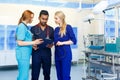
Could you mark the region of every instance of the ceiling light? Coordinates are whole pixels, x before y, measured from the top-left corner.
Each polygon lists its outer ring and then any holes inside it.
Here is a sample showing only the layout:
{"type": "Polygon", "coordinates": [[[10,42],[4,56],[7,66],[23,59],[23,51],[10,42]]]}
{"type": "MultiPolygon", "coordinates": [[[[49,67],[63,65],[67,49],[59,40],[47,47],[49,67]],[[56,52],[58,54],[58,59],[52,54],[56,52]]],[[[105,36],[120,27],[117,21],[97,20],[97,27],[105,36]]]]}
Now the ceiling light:
{"type": "Polygon", "coordinates": [[[97,4],[93,7],[93,11],[92,12],[96,14],[100,14],[99,13],[103,12],[103,10],[105,10],[108,6],[108,1],[107,0],[103,0],[97,4]]]}

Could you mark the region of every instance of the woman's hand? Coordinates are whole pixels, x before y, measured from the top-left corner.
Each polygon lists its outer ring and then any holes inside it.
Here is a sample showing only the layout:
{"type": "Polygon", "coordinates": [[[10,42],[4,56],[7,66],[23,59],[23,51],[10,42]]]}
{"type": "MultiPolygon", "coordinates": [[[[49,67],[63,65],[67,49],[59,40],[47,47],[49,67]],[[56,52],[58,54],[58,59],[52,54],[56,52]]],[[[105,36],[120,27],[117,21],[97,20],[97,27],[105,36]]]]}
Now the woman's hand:
{"type": "Polygon", "coordinates": [[[59,46],[64,45],[63,42],[58,41],[56,44],[56,46],[59,46]]]}
{"type": "Polygon", "coordinates": [[[42,39],[38,39],[34,40],[34,45],[41,44],[44,42],[42,39]]]}
{"type": "Polygon", "coordinates": [[[70,45],[74,43],[70,40],[67,41],[62,41],[64,42],[58,41],[56,44],[56,46],[66,45],[70,45]]]}
{"type": "Polygon", "coordinates": [[[38,39],[34,40],[34,42],[33,49],[36,50],[38,49],[38,46],[36,45],[41,44],[44,42],[42,39],[38,39]]]}

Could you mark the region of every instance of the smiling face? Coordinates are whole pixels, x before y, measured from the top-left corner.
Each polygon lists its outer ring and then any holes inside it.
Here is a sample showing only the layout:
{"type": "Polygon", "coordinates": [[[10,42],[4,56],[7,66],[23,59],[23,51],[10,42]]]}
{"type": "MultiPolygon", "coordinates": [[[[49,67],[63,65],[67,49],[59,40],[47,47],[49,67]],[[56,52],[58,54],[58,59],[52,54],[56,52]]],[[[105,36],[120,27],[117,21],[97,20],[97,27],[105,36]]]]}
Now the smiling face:
{"type": "Polygon", "coordinates": [[[55,22],[57,24],[61,26],[63,26],[65,23],[65,16],[63,12],[61,11],[57,11],[54,16],[55,22]]]}
{"type": "Polygon", "coordinates": [[[30,14],[32,15],[28,18],[28,23],[32,23],[34,16],[34,14],[30,14]]]}
{"type": "Polygon", "coordinates": [[[54,18],[55,19],[55,23],[59,25],[61,24],[61,20],[56,14],[54,18]]]}

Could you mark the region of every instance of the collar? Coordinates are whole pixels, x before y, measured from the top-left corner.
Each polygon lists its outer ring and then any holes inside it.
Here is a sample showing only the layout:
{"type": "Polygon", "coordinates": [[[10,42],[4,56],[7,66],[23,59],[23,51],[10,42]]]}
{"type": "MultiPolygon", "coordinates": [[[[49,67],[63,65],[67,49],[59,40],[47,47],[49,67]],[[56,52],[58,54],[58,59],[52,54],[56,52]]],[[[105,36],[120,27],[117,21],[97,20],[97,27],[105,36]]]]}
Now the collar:
{"type": "MultiPolygon", "coordinates": [[[[41,28],[41,24],[39,23],[34,26],[36,26],[41,28]]],[[[48,26],[47,23],[45,28],[49,27],[48,26]]]]}

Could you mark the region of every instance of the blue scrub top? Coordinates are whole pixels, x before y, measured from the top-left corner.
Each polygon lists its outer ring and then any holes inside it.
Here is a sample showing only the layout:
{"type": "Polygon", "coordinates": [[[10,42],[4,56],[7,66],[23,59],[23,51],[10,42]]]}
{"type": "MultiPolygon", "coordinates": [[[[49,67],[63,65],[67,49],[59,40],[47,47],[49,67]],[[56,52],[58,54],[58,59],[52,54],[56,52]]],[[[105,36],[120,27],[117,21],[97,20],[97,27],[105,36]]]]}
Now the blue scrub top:
{"type": "MultiPolygon", "coordinates": [[[[32,35],[28,28],[28,26],[23,23],[20,23],[17,28],[16,31],[16,38],[17,40],[28,41],[32,41],[32,35]]],[[[16,48],[16,58],[18,59],[22,59],[29,60],[32,52],[32,45],[24,46],[19,46],[17,43],[16,48]]]]}
{"type": "MultiPolygon", "coordinates": [[[[71,26],[72,25],[67,25],[66,28],[66,35],[65,35],[62,37],[59,35],[60,27],[56,27],[55,30],[54,35],[54,39],[55,45],[58,41],[62,41],[61,42],[70,40],[74,42],[72,43],[76,44],[77,41],[76,40],[75,35],[71,26]]],[[[72,53],[70,45],[64,45],[62,46],[55,46],[55,60],[62,60],[66,59],[71,60],[72,58],[72,53]]]]}

